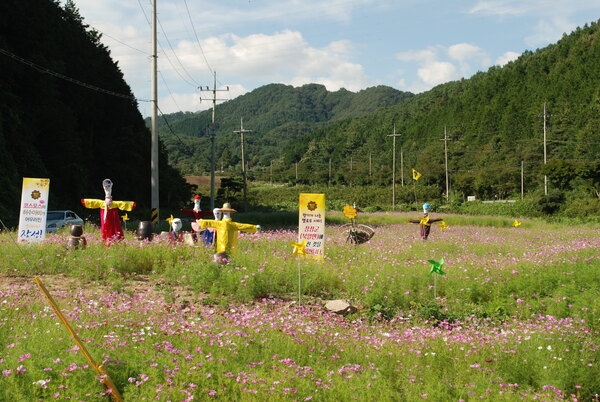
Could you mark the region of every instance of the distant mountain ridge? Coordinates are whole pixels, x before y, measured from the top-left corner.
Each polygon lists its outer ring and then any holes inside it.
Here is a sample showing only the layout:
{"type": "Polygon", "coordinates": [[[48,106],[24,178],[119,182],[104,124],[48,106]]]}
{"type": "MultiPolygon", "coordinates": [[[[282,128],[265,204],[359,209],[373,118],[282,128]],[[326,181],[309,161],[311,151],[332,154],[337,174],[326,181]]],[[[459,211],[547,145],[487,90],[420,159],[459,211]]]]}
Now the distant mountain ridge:
{"type": "MultiPolygon", "coordinates": [[[[332,122],[364,116],[378,110],[395,105],[414,96],[412,93],[399,91],[387,86],[377,86],[354,93],[344,89],[334,92],[327,91],[324,85],[316,84],[308,84],[297,88],[282,84],[270,84],[258,88],[235,99],[217,105],[217,156],[228,166],[239,163],[241,146],[232,131],[239,130],[243,118],[244,128],[253,132],[246,136],[248,156],[256,163],[268,164],[270,160],[279,158],[281,151],[290,141],[332,122]]],[[[210,169],[208,161],[209,134],[206,130],[211,126],[212,111],[209,110],[197,113],[179,113],[167,114],[158,123],[161,138],[169,152],[169,159],[171,163],[181,168],[184,174],[202,173],[198,170],[198,163],[204,172],[210,169]]]]}
{"type": "MultiPolygon", "coordinates": [[[[245,137],[245,158],[248,163],[251,180],[271,180],[288,183],[390,186],[392,175],[392,132],[396,133],[397,183],[411,183],[410,172],[413,167],[424,174],[419,185],[435,186],[442,195],[447,189],[462,198],[472,194],[480,198],[502,198],[526,192],[533,193],[543,191],[546,196],[574,191],[596,198],[600,191],[600,32],[597,21],[562,36],[557,43],[535,51],[526,51],[517,59],[502,67],[495,66],[470,78],[446,83],[418,95],[397,91],[388,87],[376,87],[354,94],[344,90],[329,93],[323,86],[312,84],[297,88],[277,84],[267,85],[217,107],[216,147],[217,168],[227,174],[240,175],[240,136],[234,133],[244,118],[244,129],[254,130],[245,137]]],[[[210,171],[209,140],[210,112],[165,116],[172,121],[173,133],[162,127],[161,135],[167,147],[170,161],[186,174],[199,174],[210,171]]]]}

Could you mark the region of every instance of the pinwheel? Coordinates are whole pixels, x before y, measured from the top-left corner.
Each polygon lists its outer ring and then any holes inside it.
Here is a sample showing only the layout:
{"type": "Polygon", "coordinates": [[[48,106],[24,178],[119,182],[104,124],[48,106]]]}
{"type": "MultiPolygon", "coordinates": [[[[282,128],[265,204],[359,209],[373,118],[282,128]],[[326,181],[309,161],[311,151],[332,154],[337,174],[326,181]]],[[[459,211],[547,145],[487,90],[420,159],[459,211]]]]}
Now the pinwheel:
{"type": "Polygon", "coordinates": [[[513,227],[518,228],[521,224],[521,222],[515,219],[512,225],[513,227]]]}
{"type": "Polygon", "coordinates": [[[443,258],[438,262],[434,260],[428,260],[428,262],[432,264],[431,268],[429,273],[431,274],[436,273],[441,275],[445,275],[446,274],[442,269],[444,264],[444,260],[443,258]]]}
{"type": "MultiPolygon", "coordinates": [[[[429,273],[431,274],[430,275],[435,273],[436,274],[443,275],[447,274],[443,271],[444,260],[442,257],[441,260],[438,262],[434,260],[428,260],[428,262],[432,264],[429,273]]],[[[437,292],[436,279],[437,275],[434,275],[434,298],[437,298],[437,292]]]]}
{"type": "Polygon", "coordinates": [[[305,250],[307,241],[305,240],[307,239],[304,239],[300,242],[290,242],[293,247],[293,254],[294,256],[299,255],[304,255],[306,254],[305,250]]]}
{"type": "Polygon", "coordinates": [[[442,220],[439,225],[441,230],[443,231],[447,229],[449,226],[442,220]]]}

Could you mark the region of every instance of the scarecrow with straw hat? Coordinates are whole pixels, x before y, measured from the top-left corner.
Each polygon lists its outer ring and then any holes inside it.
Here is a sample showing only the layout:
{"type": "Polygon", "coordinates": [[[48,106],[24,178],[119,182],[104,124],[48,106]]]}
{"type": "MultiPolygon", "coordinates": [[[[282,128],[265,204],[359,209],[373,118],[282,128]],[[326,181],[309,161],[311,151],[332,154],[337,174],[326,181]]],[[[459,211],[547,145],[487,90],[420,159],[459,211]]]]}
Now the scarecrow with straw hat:
{"type": "Polygon", "coordinates": [[[231,255],[235,254],[237,250],[238,232],[255,233],[260,230],[260,226],[256,225],[233,222],[231,216],[232,214],[238,212],[234,209],[232,209],[230,203],[224,203],[222,208],[218,210],[222,215],[222,220],[206,220],[202,219],[198,220],[199,228],[207,230],[212,229],[216,230],[216,253],[214,257],[215,262],[221,265],[227,264],[231,255]]]}

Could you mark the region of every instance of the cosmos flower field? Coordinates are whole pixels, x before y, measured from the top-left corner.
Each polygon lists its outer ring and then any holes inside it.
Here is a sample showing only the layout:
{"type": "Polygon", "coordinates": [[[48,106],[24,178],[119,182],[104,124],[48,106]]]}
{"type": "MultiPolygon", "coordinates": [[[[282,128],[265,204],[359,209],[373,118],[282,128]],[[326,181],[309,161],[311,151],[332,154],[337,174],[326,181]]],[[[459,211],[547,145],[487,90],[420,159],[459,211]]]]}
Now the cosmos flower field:
{"type": "Polygon", "coordinates": [[[12,239],[14,232],[0,234],[0,400],[29,401],[44,400],[107,401],[115,398],[60,321],[34,279],[39,277],[93,359],[102,366],[124,401],[380,401],[385,400],[600,401],[600,227],[559,225],[526,220],[517,228],[492,222],[473,225],[450,215],[446,231],[434,226],[428,241],[419,240],[417,225],[388,223],[383,215],[370,242],[360,245],[347,245],[338,225],[328,225],[326,232],[326,259],[319,263],[293,257],[290,243],[296,240],[296,231],[275,229],[240,236],[238,253],[227,267],[211,263],[212,250],[200,245],[174,244],[159,237],[150,242],[138,242],[130,232],[125,241],[106,248],[97,229],[86,227],[87,248],[67,249],[67,232],[51,236],[41,245],[17,246],[12,239]],[[323,304],[336,298],[347,301],[357,310],[343,316],[326,310],[323,304]],[[446,275],[431,274],[429,260],[441,261],[446,275]]]}

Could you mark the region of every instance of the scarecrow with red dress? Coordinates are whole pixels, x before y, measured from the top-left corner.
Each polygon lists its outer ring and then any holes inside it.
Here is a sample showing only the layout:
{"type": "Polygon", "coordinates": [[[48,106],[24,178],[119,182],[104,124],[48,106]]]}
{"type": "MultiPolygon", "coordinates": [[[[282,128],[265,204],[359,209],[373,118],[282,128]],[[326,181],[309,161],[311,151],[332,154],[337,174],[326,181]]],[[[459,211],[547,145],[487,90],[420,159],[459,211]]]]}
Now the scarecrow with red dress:
{"type": "Polygon", "coordinates": [[[114,201],[112,198],[112,190],[113,184],[110,179],[105,179],[102,183],[105,193],[105,199],[81,199],[81,203],[85,208],[96,209],[100,209],[100,218],[101,232],[103,241],[108,242],[122,240],[124,236],[120,221],[119,210],[128,211],[132,211],[136,206],[136,202],[132,201],[114,201]]]}

